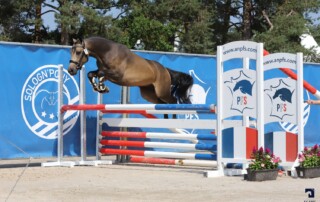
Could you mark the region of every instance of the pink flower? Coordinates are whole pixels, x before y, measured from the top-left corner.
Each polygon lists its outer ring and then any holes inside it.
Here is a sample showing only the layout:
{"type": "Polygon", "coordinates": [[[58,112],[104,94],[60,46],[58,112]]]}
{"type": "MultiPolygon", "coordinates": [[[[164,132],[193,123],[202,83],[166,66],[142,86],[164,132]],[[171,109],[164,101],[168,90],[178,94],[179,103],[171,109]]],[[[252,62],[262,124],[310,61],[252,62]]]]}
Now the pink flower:
{"type": "Polygon", "coordinates": [[[269,154],[271,150],[268,148],[266,148],[265,151],[268,155],[269,154]]]}
{"type": "Polygon", "coordinates": [[[259,149],[259,153],[262,154],[263,152],[263,147],[260,147],[259,149]]]}
{"type": "Polygon", "coordinates": [[[274,164],[275,163],[279,163],[280,161],[280,157],[277,157],[273,159],[274,164]]]}
{"type": "Polygon", "coordinates": [[[249,166],[250,169],[259,170],[263,170],[269,168],[277,168],[280,161],[282,160],[278,157],[277,157],[273,154],[272,154],[270,149],[261,147],[260,147],[257,151],[255,147],[253,148],[253,152],[251,156],[252,157],[251,161],[252,160],[249,166]]]}
{"type": "Polygon", "coordinates": [[[303,154],[299,154],[299,158],[298,156],[299,162],[303,162],[305,160],[305,156],[303,154]]]}
{"type": "Polygon", "coordinates": [[[253,147],[253,153],[256,153],[257,151],[256,147],[253,147]]]}
{"type": "Polygon", "coordinates": [[[316,144],[315,144],[313,148],[315,150],[317,150],[319,146],[316,144]]]}

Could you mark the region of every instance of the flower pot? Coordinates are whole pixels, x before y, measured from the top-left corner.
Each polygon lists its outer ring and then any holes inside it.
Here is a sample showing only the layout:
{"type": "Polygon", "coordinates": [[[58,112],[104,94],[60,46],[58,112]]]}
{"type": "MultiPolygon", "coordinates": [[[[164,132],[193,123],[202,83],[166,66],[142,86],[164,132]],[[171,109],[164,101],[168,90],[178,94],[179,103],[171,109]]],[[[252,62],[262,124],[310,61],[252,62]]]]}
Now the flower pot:
{"type": "Polygon", "coordinates": [[[278,175],[278,169],[273,169],[259,170],[255,170],[247,169],[247,174],[246,179],[249,181],[261,181],[272,180],[276,180],[276,179],[278,175]]]}
{"type": "Polygon", "coordinates": [[[303,178],[311,178],[320,177],[320,167],[312,167],[308,168],[302,167],[297,166],[299,167],[295,167],[297,172],[298,177],[303,178]]]}

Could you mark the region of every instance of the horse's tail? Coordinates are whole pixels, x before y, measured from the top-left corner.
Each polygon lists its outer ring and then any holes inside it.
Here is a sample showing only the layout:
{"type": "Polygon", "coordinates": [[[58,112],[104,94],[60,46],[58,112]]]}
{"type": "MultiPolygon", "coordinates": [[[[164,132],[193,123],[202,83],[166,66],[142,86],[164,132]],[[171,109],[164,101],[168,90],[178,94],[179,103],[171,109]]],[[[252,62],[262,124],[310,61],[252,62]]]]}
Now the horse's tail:
{"type": "Polygon", "coordinates": [[[171,95],[176,98],[178,103],[183,104],[191,104],[191,100],[190,102],[188,91],[189,93],[189,89],[193,84],[193,77],[188,74],[181,72],[180,72],[167,68],[171,78],[171,95]]]}

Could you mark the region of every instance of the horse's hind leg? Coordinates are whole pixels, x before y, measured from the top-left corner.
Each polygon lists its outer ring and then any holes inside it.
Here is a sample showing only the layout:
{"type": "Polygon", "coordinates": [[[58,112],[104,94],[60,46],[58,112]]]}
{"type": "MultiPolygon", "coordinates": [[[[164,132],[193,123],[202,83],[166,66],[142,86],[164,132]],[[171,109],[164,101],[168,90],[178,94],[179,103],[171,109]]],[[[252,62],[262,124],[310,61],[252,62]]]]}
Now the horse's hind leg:
{"type": "Polygon", "coordinates": [[[155,90],[156,96],[160,99],[165,103],[172,104],[176,104],[177,102],[176,98],[174,98],[171,94],[171,80],[169,72],[166,69],[162,68],[158,71],[159,75],[157,79],[153,84],[155,90]]]}
{"type": "MultiPolygon", "coordinates": [[[[166,103],[162,101],[162,100],[158,98],[155,92],[154,86],[152,85],[148,85],[150,86],[144,86],[140,87],[141,96],[146,100],[152,103],[157,104],[164,104],[166,103]]],[[[168,119],[168,114],[164,114],[164,118],[167,119],[168,119]]]]}
{"type": "MultiPolygon", "coordinates": [[[[176,98],[171,95],[171,80],[169,72],[164,68],[159,68],[159,72],[160,76],[158,78],[153,84],[155,91],[157,97],[165,103],[172,104],[176,104],[177,102],[176,98]]],[[[172,116],[173,119],[176,119],[178,115],[174,114],[172,116]]],[[[164,118],[168,118],[168,114],[166,114],[165,113],[164,118]]]]}
{"type": "Polygon", "coordinates": [[[141,96],[146,100],[152,103],[157,104],[161,104],[165,103],[160,99],[157,96],[155,92],[154,86],[153,85],[150,85],[146,86],[141,86],[140,89],[141,96]]]}
{"type": "MultiPolygon", "coordinates": [[[[155,92],[154,86],[152,85],[148,85],[150,86],[146,86],[140,87],[141,96],[148,101],[155,104],[165,104],[165,102],[158,98],[155,92]]],[[[168,114],[164,114],[164,119],[168,119],[169,118],[168,114]]],[[[172,117],[174,119],[178,118],[177,117],[176,114],[173,114],[172,117]]]]}

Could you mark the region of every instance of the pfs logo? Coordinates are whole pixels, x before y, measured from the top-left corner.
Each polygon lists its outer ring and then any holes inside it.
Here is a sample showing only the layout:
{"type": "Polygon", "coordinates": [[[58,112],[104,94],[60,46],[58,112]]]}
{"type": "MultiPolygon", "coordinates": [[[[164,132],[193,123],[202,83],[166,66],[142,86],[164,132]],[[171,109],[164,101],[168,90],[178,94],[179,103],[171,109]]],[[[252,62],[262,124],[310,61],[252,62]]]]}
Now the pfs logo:
{"type": "Polygon", "coordinates": [[[254,108],[253,103],[254,105],[253,98],[253,87],[255,83],[255,80],[246,74],[245,74],[243,70],[242,70],[238,72],[234,71],[236,75],[229,78],[224,82],[228,88],[229,88],[232,95],[232,105],[231,110],[236,110],[242,113],[246,109],[252,109],[254,108]]]}
{"type": "Polygon", "coordinates": [[[240,80],[242,81],[238,81],[233,89],[233,92],[236,92],[237,90],[241,90],[239,91],[244,95],[237,96],[236,99],[236,104],[239,105],[243,105],[243,106],[247,105],[248,101],[248,95],[252,96],[252,84],[247,80],[240,80]]]}
{"type": "MultiPolygon", "coordinates": [[[[27,79],[24,84],[21,95],[21,108],[23,117],[26,124],[33,133],[42,138],[47,139],[53,139],[57,138],[58,116],[58,66],[54,65],[46,65],[36,69],[27,79]]],[[[63,79],[63,104],[77,104],[79,101],[79,88],[74,78],[69,75],[66,70],[64,70],[63,79]]],[[[79,114],[77,111],[69,111],[64,116],[64,134],[70,131],[76,122],[79,114]]]]}
{"type": "Polygon", "coordinates": [[[272,107],[270,116],[278,117],[280,121],[283,120],[284,115],[285,116],[293,116],[295,111],[294,107],[296,103],[295,104],[295,99],[292,98],[296,96],[295,85],[290,84],[289,81],[284,81],[284,79],[279,79],[277,85],[266,85],[268,87],[265,91],[267,95],[270,99],[272,104],[271,105],[272,107]]]}

